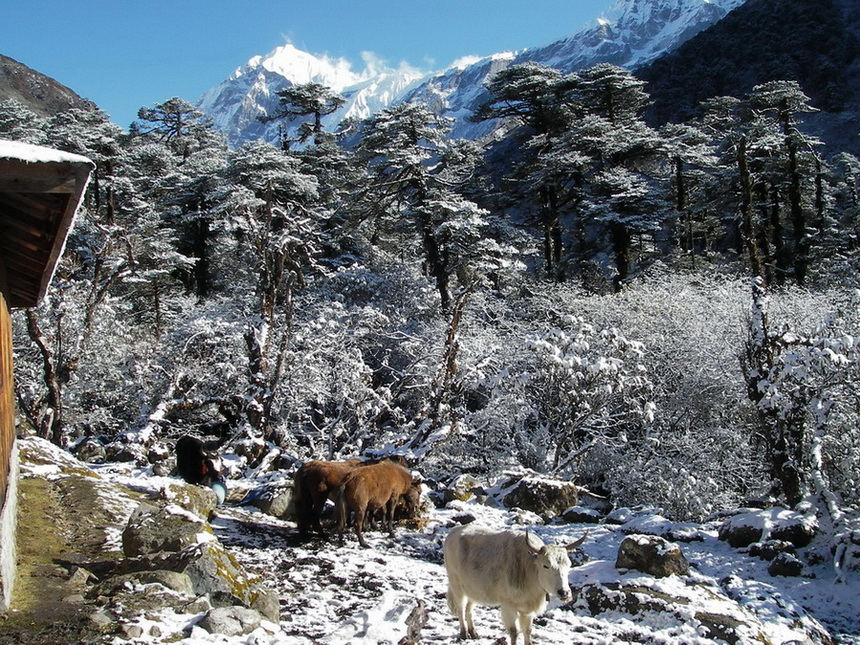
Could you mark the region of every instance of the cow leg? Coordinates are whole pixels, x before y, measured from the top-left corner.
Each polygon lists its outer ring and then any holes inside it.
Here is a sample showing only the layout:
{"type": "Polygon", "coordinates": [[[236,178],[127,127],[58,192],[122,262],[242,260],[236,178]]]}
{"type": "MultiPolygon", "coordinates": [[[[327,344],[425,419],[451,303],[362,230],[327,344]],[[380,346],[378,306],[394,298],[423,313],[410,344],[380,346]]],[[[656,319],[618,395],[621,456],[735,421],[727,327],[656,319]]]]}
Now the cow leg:
{"type": "Polygon", "coordinates": [[[385,509],[386,516],[389,535],[391,538],[395,538],[394,523],[394,516],[395,510],[397,503],[397,497],[392,497],[388,502],[385,509]]]}
{"type": "Polygon", "coordinates": [[[459,639],[476,638],[474,627],[472,623],[471,611],[472,603],[459,587],[449,580],[447,595],[448,605],[453,614],[457,617],[460,630],[459,639]]]}
{"type": "Polygon", "coordinates": [[[518,631],[518,626],[517,622],[518,616],[518,611],[514,608],[502,605],[501,612],[502,621],[509,635],[510,641],[510,645],[516,645],[518,631]]]}
{"type": "Polygon", "coordinates": [[[531,635],[534,615],[530,613],[525,614],[521,613],[519,615],[520,626],[524,636],[524,645],[532,645],[531,635]]]}
{"type": "Polygon", "coordinates": [[[474,604],[472,600],[467,597],[465,607],[465,615],[467,632],[469,638],[478,638],[474,625],[473,620],[472,613],[472,609],[474,604]]]}
{"type": "Polygon", "coordinates": [[[320,535],[324,535],[324,531],[321,525],[320,520],[325,503],[327,499],[327,495],[325,494],[315,493],[312,505],[312,517],[313,529],[320,535]]]}
{"type": "Polygon", "coordinates": [[[364,509],[356,509],[354,517],[355,530],[359,544],[363,547],[367,548],[368,546],[363,536],[363,526],[367,510],[366,508],[364,509]]]}

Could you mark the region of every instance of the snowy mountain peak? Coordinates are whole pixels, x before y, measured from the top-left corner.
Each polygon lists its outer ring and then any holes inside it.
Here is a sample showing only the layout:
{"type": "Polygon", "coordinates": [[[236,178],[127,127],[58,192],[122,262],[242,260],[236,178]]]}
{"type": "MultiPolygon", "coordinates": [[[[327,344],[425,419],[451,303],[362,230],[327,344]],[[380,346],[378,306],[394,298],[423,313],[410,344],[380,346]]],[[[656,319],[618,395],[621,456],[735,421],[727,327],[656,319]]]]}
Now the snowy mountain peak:
{"type": "Polygon", "coordinates": [[[318,56],[305,52],[288,43],[277,48],[265,56],[256,56],[250,59],[244,68],[238,69],[230,79],[234,79],[246,74],[262,69],[283,77],[294,84],[320,83],[329,87],[338,92],[361,81],[361,75],[353,72],[349,61],[343,58],[332,58],[326,55],[318,56]]]}
{"type": "Polygon", "coordinates": [[[276,48],[264,56],[255,56],[223,82],[203,95],[197,105],[205,113],[211,116],[216,127],[226,134],[229,145],[237,146],[247,141],[261,139],[274,143],[278,142],[280,135],[279,129],[284,126],[289,130],[297,128],[299,123],[263,123],[257,118],[275,113],[279,107],[278,91],[293,85],[320,83],[345,97],[347,103],[339,110],[325,119],[326,126],[331,127],[347,117],[363,119],[393,103],[416,81],[424,77],[426,73],[402,64],[399,68],[390,68],[371,53],[363,53],[364,69],[357,72],[352,70],[352,64],[346,59],[308,53],[289,43],[276,48]]]}
{"type": "Polygon", "coordinates": [[[277,143],[280,127],[295,128],[298,124],[261,123],[257,117],[274,113],[279,105],[277,92],[287,86],[315,82],[327,86],[347,99],[346,105],[325,120],[329,129],[347,117],[362,119],[394,103],[407,100],[424,102],[441,115],[455,117],[454,137],[478,138],[488,134],[491,125],[471,123],[468,118],[486,97],[485,83],[492,74],[511,65],[533,61],[568,73],[602,62],[635,68],[678,46],[745,2],[741,0],[618,0],[606,13],[571,36],[542,47],[498,54],[480,59],[466,58],[457,61],[444,71],[428,74],[405,65],[392,69],[369,53],[363,55],[364,69],[355,72],[347,59],[307,53],[288,43],[263,56],[255,56],[226,80],[205,94],[197,104],[200,109],[211,116],[233,146],[258,138],[277,143]]]}

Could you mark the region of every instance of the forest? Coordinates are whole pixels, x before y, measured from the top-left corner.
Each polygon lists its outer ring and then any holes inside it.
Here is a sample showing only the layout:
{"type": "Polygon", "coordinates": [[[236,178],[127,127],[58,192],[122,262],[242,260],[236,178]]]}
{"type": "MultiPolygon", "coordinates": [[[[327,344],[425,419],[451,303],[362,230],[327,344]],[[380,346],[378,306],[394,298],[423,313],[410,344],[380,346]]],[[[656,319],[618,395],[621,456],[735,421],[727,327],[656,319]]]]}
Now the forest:
{"type": "Polygon", "coordinates": [[[417,463],[429,481],[447,482],[459,474],[528,469],[574,482],[621,505],[658,504],[674,519],[696,519],[752,499],[796,504],[814,499],[837,525],[857,510],[860,475],[860,294],[857,290],[860,159],[825,148],[803,130],[803,117],[816,111],[796,81],[759,84],[748,96],[709,98],[689,121],[654,128],[642,118],[650,99],[643,83],[626,70],[605,63],[570,75],[531,62],[499,71],[488,86],[489,98],[474,118],[496,122],[496,135],[483,142],[447,138],[448,123],[423,104],[401,104],[328,133],[321,120],[344,100],[321,85],[294,86],[280,92],[282,111],[265,117],[284,124],[280,147],[257,141],[231,151],[204,115],[179,97],[142,110],[128,132],[97,111],[72,110],[42,119],[15,102],[0,103],[0,136],[86,155],[97,165],[52,286],[40,308],[14,313],[19,435],[35,434],[73,450],[87,442],[103,445],[106,459],[147,463],[148,454],[187,433],[215,440],[247,469],[278,468],[310,458],[332,459],[397,452],[417,463]]]}

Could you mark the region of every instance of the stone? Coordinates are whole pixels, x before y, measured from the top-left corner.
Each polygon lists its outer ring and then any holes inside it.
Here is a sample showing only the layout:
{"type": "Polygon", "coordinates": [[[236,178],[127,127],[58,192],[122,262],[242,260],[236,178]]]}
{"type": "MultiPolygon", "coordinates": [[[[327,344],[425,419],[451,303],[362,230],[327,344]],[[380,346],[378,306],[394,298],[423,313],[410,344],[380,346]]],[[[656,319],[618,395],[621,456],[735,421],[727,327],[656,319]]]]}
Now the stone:
{"type": "Polygon", "coordinates": [[[198,624],[202,628],[210,633],[228,636],[239,636],[248,634],[260,626],[263,618],[259,612],[243,607],[231,606],[211,609],[198,624]]]}
{"type": "Polygon", "coordinates": [[[483,492],[480,482],[470,474],[463,474],[454,479],[442,492],[442,500],[446,504],[456,500],[461,501],[467,501],[475,497],[476,491],[483,492]]]}
{"type": "Polygon", "coordinates": [[[620,544],[615,566],[620,569],[632,569],[658,577],[665,577],[671,575],[686,575],[689,571],[689,564],[678,546],[658,536],[646,535],[629,535],[620,544]]]}
{"type": "Polygon", "coordinates": [[[651,587],[640,579],[629,582],[607,582],[572,587],[573,601],[563,606],[561,610],[585,611],[596,617],[608,615],[617,616],[614,620],[622,619],[625,614],[635,616],[645,612],[652,612],[660,616],[661,626],[668,630],[669,625],[687,626],[693,621],[703,639],[735,645],[764,642],[761,636],[765,630],[756,616],[725,595],[719,588],[697,583],[689,584],[670,593],[659,587],[651,587]],[[694,608],[705,606],[710,609],[706,612],[694,608]]]}
{"type": "Polygon", "coordinates": [[[756,542],[771,539],[787,541],[799,548],[808,545],[818,530],[818,524],[814,516],[801,514],[795,511],[779,507],[760,510],[752,510],[746,509],[724,520],[718,531],[719,538],[736,548],[745,548],[756,542]]]}
{"type": "Polygon", "coordinates": [[[80,442],[75,449],[74,453],[79,460],[88,463],[101,463],[105,461],[106,455],[106,450],[103,444],[94,438],[87,438],[80,442]]]}
{"type": "Polygon", "coordinates": [[[781,552],[773,559],[768,567],[768,573],[772,576],[795,577],[800,576],[803,572],[803,563],[792,554],[785,552],[781,552]]]}
{"type": "Polygon", "coordinates": [[[580,506],[575,506],[567,509],[561,514],[565,522],[572,523],[582,523],[595,524],[600,522],[602,516],[597,510],[580,506]]]}
{"type": "Polygon", "coordinates": [[[152,444],[147,452],[147,459],[150,464],[154,464],[164,462],[170,460],[172,456],[169,446],[163,442],[159,441],[152,444]]]}
{"type": "Polygon", "coordinates": [[[185,547],[200,541],[200,535],[210,531],[206,523],[194,515],[175,505],[160,507],[142,503],[131,516],[122,534],[123,551],[126,557],[135,557],[165,551],[179,551],[185,547]]]}
{"type": "Polygon", "coordinates": [[[172,591],[189,596],[194,594],[193,586],[190,579],[186,574],[167,570],[148,570],[114,576],[99,584],[98,594],[111,595],[115,594],[118,590],[145,584],[159,584],[172,591]]]}
{"type": "Polygon", "coordinates": [[[280,605],[277,595],[263,586],[258,578],[252,577],[218,541],[213,541],[190,546],[174,556],[172,569],[189,575],[195,594],[200,595],[208,594],[213,607],[239,605],[254,609],[273,622],[278,622],[280,615],[280,605]]]}
{"type": "Polygon", "coordinates": [[[105,460],[116,462],[134,462],[140,466],[149,465],[142,446],[138,444],[127,444],[120,441],[115,441],[105,446],[106,454],[105,460]]]}
{"type": "Polygon", "coordinates": [[[124,624],[120,626],[120,632],[125,639],[130,640],[134,639],[139,638],[143,635],[143,629],[137,625],[132,625],[124,624]]]}
{"type": "Polygon", "coordinates": [[[760,558],[767,561],[772,561],[781,553],[785,552],[793,555],[795,551],[795,547],[791,542],[783,540],[766,540],[768,541],[754,543],[749,546],[749,555],[760,558]]]}
{"type": "Polygon", "coordinates": [[[96,611],[88,616],[87,619],[88,623],[94,628],[99,631],[105,631],[112,627],[114,620],[110,615],[103,611],[96,611]]]}
{"type": "Polygon", "coordinates": [[[250,504],[258,508],[265,513],[281,519],[290,520],[294,520],[296,515],[294,493],[293,486],[288,484],[280,484],[276,485],[268,485],[259,490],[254,491],[250,504]]]}
{"type": "Polygon", "coordinates": [[[506,491],[502,499],[504,506],[508,508],[518,508],[535,513],[549,519],[559,516],[567,509],[577,504],[578,498],[578,487],[571,482],[546,478],[531,474],[526,475],[514,475],[501,485],[502,490],[506,491]]]}
{"type": "Polygon", "coordinates": [[[167,500],[193,513],[203,520],[207,520],[214,511],[218,504],[217,496],[211,489],[207,487],[188,484],[180,480],[175,480],[164,487],[163,492],[167,500]]]}

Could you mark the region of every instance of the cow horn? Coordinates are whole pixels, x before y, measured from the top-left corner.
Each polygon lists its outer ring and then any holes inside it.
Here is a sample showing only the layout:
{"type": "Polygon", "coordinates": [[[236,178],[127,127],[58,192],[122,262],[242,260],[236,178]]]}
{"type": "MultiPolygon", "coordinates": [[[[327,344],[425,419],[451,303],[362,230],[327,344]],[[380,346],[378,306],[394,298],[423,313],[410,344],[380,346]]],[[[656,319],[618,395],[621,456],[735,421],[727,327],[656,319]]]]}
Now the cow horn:
{"type": "Polygon", "coordinates": [[[526,543],[528,547],[531,551],[538,554],[545,545],[541,542],[539,537],[532,534],[526,528],[525,535],[526,539],[526,543]],[[536,539],[537,543],[534,543],[536,539]]]}
{"type": "Polygon", "coordinates": [[[584,534],[577,540],[567,545],[565,548],[568,551],[572,551],[574,550],[583,544],[585,540],[588,535],[589,530],[586,530],[584,534]]]}

